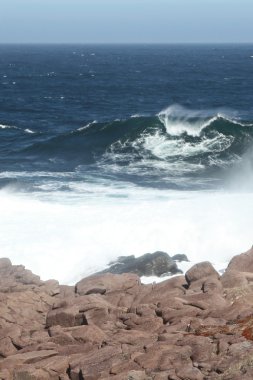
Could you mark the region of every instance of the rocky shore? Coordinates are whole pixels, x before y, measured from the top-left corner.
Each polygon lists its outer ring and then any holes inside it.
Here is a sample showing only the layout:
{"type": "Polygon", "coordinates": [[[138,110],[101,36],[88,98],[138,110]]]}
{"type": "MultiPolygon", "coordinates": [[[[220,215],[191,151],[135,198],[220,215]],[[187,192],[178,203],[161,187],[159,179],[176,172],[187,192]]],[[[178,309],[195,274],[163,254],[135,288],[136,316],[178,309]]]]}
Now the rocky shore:
{"type": "Polygon", "coordinates": [[[193,266],[185,275],[179,275],[158,284],[143,285],[136,273],[115,274],[111,273],[102,273],[83,279],[74,286],[62,286],[56,280],[44,281],[22,266],[12,265],[9,259],[0,259],[0,379],[5,380],[48,380],[95,380],[99,379],[130,380],[242,380],[253,380],[253,248],[248,251],[233,258],[224,274],[220,276],[208,261],[193,266]]]}

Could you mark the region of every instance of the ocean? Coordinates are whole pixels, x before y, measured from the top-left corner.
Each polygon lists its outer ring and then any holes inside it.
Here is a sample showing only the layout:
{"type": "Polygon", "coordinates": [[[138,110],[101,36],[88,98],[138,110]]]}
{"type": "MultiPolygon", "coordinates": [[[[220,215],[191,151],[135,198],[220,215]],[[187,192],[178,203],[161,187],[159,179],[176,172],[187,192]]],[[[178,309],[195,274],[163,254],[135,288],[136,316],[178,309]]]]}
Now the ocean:
{"type": "Polygon", "coordinates": [[[81,278],[105,267],[112,260],[121,255],[137,255],[162,250],[172,255],[185,253],[191,263],[208,260],[222,271],[232,256],[250,248],[253,242],[252,230],[253,196],[253,45],[203,44],[181,45],[0,45],[0,255],[11,259],[14,264],[23,264],[44,279],[54,278],[63,283],[73,283],[81,278]]]}

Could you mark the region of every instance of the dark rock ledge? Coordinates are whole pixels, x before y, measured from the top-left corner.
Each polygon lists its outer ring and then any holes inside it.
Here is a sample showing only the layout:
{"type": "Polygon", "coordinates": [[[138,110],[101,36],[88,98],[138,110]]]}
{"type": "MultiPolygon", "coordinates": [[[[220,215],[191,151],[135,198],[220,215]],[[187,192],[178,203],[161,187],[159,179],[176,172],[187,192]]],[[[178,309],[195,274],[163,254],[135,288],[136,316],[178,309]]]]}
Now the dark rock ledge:
{"type": "Polygon", "coordinates": [[[74,286],[63,286],[52,280],[44,282],[22,266],[12,265],[8,259],[0,259],[0,379],[5,380],[48,380],[95,380],[99,379],[128,380],[253,380],[253,248],[249,251],[232,259],[225,273],[221,277],[209,262],[202,262],[192,267],[186,274],[171,278],[158,284],[142,285],[139,277],[133,273],[120,274],[105,273],[83,279],[74,286]]]}
{"type": "Polygon", "coordinates": [[[170,257],[166,252],[159,251],[152,253],[148,253],[137,258],[133,255],[129,256],[120,256],[116,261],[109,263],[109,267],[101,272],[99,274],[106,273],[120,274],[127,273],[134,273],[140,276],[155,276],[159,277],[182,273],[182,272],[177,266],[176,261],[188,261],[187,255],[177,255],[170,257]]]}

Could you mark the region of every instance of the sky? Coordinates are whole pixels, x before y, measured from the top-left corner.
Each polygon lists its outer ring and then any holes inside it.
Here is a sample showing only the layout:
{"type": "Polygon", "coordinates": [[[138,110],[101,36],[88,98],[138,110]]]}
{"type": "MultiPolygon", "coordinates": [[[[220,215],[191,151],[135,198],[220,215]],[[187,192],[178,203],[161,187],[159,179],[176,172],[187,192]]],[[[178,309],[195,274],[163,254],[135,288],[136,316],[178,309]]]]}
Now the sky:
{"type": "Polygon", "coordinates": [[[253,42],[253,0],[0,0],[0,43],[178,43],[245,42],[253,42]]]}

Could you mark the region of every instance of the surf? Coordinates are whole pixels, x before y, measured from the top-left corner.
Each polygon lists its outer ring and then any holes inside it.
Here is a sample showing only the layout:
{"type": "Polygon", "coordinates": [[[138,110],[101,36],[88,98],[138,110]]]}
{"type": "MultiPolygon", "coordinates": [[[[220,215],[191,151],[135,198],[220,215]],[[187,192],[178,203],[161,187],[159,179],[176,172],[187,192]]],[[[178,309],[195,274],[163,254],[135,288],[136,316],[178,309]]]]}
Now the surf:
{"type": "Polygon", "coordinates": [[[171,254],[186,253],[191,263],[209,260],[220,270],[224,269],[226,264],[232,256],[243,251],[252,244],[252,234],[249,227],[252,218],[249,206],[253,201],[252,194],[201,192],[181,192],[137,188],[131,184],[120,187],[120,184],[98,183],[76,184],[75,193],[71,195],[65,191],[55,191],[46,195],[39,192],[23,194],[16,191],[11,193],[8,189],[0,191],[1,233],[0,248],[2,256],[8,257],[16,264],[24,264],[45,279],[56,278],[62,283],[73,284],[81,278],[104,268],[111,261],[122,255],[134,255],[139,256],[147,252],[162,250],[171,254]]]}

